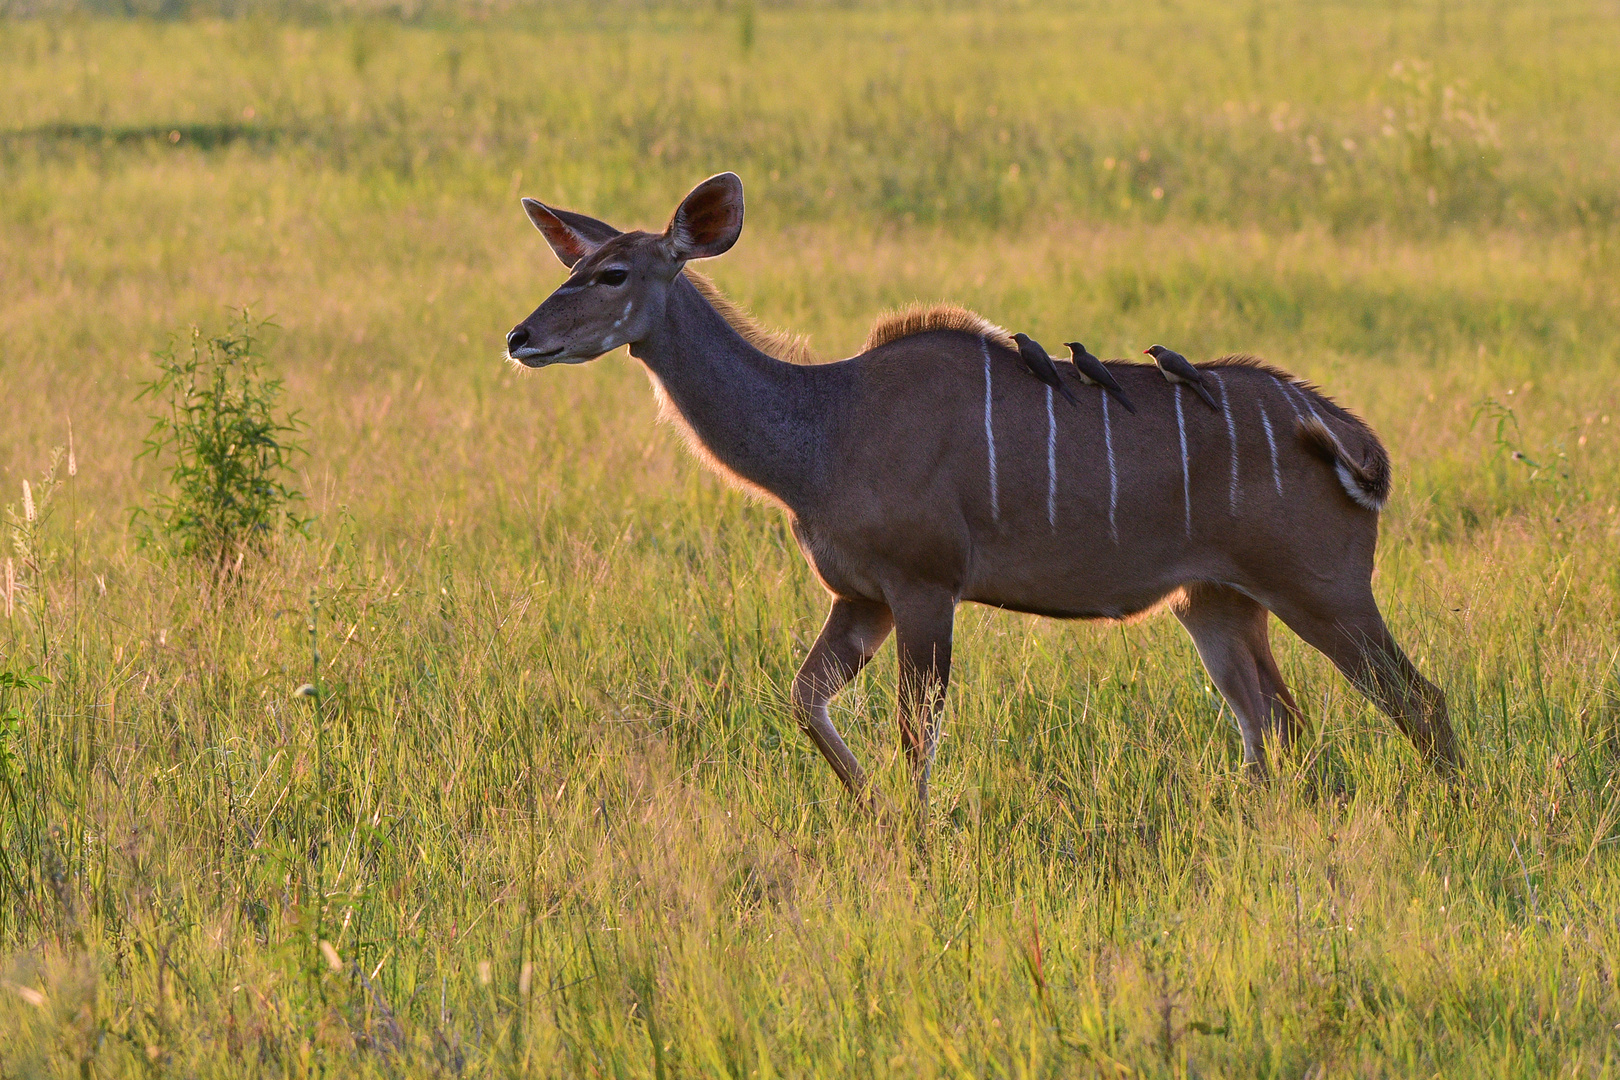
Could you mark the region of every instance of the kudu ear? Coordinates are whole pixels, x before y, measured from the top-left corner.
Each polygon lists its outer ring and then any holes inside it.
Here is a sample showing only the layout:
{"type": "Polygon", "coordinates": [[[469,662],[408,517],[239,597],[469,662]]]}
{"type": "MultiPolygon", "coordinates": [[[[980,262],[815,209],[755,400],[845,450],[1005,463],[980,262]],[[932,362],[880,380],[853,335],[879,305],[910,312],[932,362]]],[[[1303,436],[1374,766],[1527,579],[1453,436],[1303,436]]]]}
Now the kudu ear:
{"type": "Polygon", "coordinates": [[[521,202],[529,219],[542,234],[565,267],[571,267],[604,243],[619,235],[620,231],[605,223],[578,213],[549,207],[537,200],[525,197],[521,202]]]}
{"type": "Polygon", "coordinates": [[[739,237],[743,225],[744,203],[742,182],[734,173],[726,172],[709,178],[692,190],[675,211],[664,234],[664,240],[671,256],[678,261],[715,257],[729,250],[739,237]]]}

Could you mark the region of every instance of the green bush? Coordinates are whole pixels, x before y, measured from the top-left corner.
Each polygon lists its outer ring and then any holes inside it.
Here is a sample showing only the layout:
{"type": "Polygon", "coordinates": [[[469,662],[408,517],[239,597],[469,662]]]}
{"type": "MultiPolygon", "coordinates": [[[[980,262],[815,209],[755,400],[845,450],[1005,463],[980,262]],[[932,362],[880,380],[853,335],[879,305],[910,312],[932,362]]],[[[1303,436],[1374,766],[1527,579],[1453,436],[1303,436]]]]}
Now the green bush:
{"type": "Polygon", "coordinates": [[[151,398],[163,404],[138,456],[167,461],[170,492],[156,494],[153,509],[138,508],[134,516],[140,540],[149,545],[160,540],[182,555],[197,558],[222,575],[231,571],[249,550],[262,551],[281,524],[302,531],[308,522],[290,507],[304,497],[285,482],[292,456],[305,451],[293,438],[305,428],[296,414],[278,415],[283,383],[265,372],[259,335],[268,322],[255,322],[244,309],[238,325],[217,336],[206,336],[193,325],[187,349],[171,346],[156,356],[160,375],[143,385],[137,399],[151,398]]]}
{"type": "Polygon", "coordinates": [[[17,755],[13,748],[23,719],[23,711],[8,700],[9,692],[38,689],[48,684],[49,680],[31,671],[19,672],[0,667],[0,785],[9,795],[13,811],[15,811],[16,798],[14,785],[17,755]]]}

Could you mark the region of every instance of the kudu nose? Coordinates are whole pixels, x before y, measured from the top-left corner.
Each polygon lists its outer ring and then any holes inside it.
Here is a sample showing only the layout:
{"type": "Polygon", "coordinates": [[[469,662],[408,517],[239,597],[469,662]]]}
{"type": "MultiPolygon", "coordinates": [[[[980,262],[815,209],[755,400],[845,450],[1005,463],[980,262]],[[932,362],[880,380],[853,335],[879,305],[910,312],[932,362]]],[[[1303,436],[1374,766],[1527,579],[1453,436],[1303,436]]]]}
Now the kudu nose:
{"type": "Polygon", "coordinates": [[[523,326],[517,326],[506,337],[509,353],[521,348],[529,341],[529,332],[523,326]]]}

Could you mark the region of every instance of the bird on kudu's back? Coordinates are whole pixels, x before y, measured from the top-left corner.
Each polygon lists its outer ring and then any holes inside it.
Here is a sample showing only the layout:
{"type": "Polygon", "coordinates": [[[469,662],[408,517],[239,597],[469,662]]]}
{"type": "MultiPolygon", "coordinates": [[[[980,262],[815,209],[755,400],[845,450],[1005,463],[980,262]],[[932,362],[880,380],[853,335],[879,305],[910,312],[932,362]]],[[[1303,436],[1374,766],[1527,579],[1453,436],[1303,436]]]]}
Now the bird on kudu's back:
{"type": "Polygon", "coordinates": [[[1056,390],[1072,404],[1078,405],[1078,400],[1071,390],[1064,384],[1049,355],[1041,345],[1023,333],[1015,333],[1013,337],[1018,346],[1020,356],[1026,367],[1037,379],[1056,390]]]}
{"type": "Polygon", "coordinates": [[[1205,385],[1202,373],[1182,355],[1165,347],[1155,344],[1143,352],[1152,357],[1166,379],[1172,383],[1189,386],[1213,410],[1219,411],[1219,407],[1213,396],[1205,385]]]}
{"type": "Polygon", "coordinates": [[[1081,380],[1088,385],[1097,386],[1114,395],[1128,412],[1135,414],[1136,409],[1108,368],[1080,342],[1069,342],[1065,345],[1071,350],[1071,359],[1081,380]]]}

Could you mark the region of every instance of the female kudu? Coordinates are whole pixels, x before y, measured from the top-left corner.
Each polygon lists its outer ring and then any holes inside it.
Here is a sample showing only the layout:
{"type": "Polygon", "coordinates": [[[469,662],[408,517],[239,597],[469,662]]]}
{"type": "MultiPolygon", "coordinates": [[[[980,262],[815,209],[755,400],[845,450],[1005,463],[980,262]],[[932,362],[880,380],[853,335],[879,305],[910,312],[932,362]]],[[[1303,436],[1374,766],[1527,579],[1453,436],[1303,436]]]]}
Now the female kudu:
{"type": "Polygon", "coordinates": [[[955,606],[964,600],[1061,618],[1130,619],[1167,603],[1187,630],[1241,728],[1246,763],[1264,775],[1266,737],[1290,744],[1303,721],[1268,648],[1268,610],[1323,653],[1404,731],[1427,760],[1447,771],[1459,764],[1442,692],[1417,672],[1385,627],[1370,586],[1380,506],[1388,491],[1388,457],[1362,421],[1291,376],[1244,357],[1201,366],[1220,408],[1211,409],[1143,364],[1111,365],[1139,412],[1112,411],[1107,394],[1080,385],[1070,363],[1057,368],[1081,396],[1080,409],[1061,401],[1025,371],[1007,332],[957,307],[919,309],[880,319],[859,356],[838,363],[805,364],[797,341],[763,331],[684,264],[727,252],[742,231],[741,180],[726,172],[695,187],[661,233],[621,232],[597,220],[524,199],[527,214],[572,274],[508,336],[508,356],[529,367],[585,362],[623,344],[646,365],[666,416],[680,425],[697,454],[724,477],[783,506],[807,561],[834,598],[826,624],[792,686],[794,716],[852,793],[861,794],[867,777],[831,722],[827,703],[895,632],[900,662],[899,726],[923,807],[950,665],[955,606]]]}

